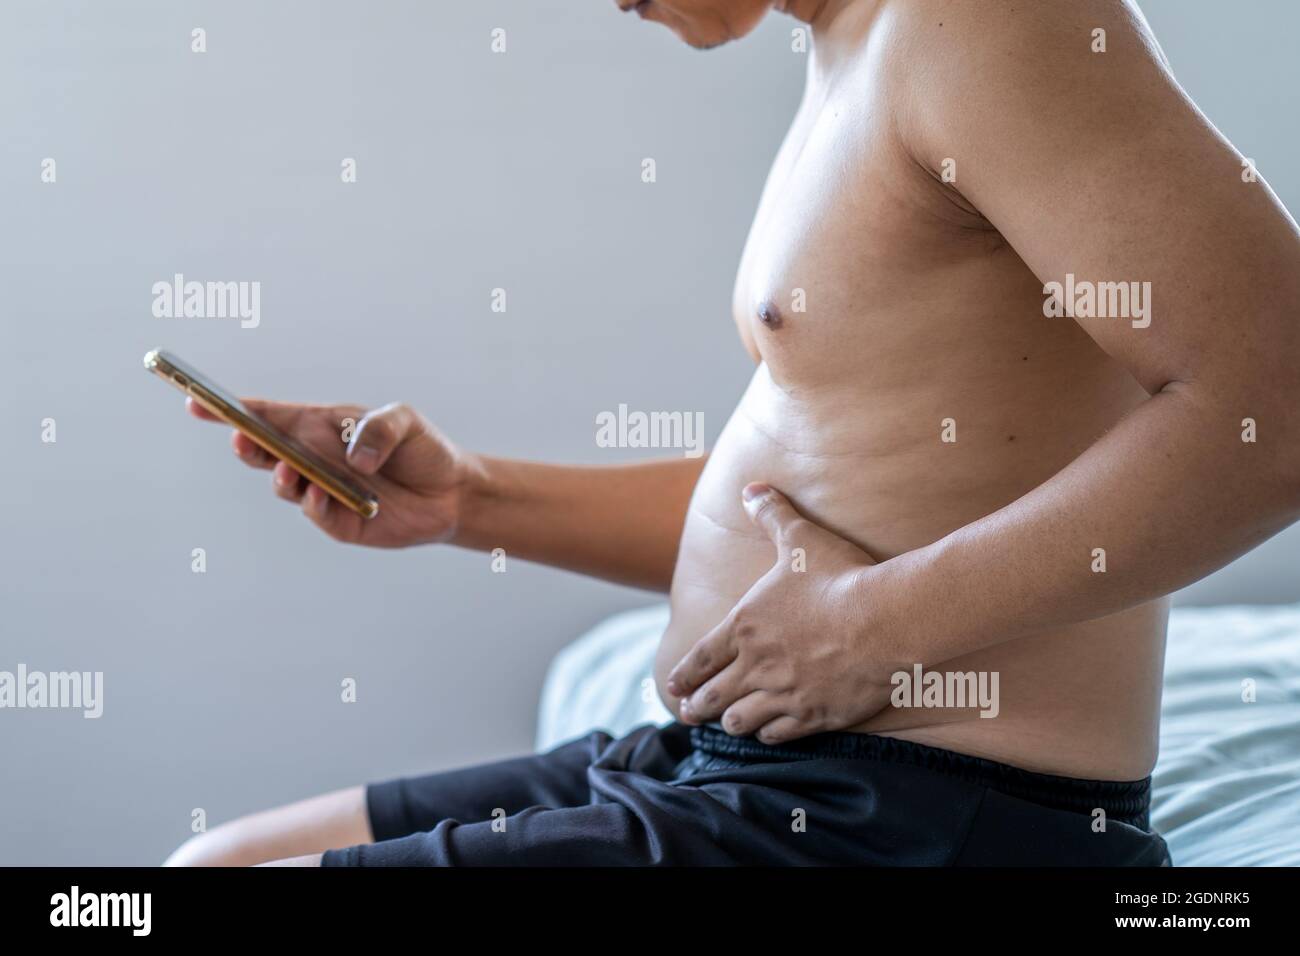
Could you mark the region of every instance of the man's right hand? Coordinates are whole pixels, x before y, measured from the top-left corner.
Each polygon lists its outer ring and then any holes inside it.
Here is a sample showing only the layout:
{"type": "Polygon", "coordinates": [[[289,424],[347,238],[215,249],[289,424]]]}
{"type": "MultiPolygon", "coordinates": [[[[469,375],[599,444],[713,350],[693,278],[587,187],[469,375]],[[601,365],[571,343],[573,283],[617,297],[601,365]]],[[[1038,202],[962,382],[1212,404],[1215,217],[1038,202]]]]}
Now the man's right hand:
{"type": "MultiPolygon", "coordinates": [[[[359,406],[310,405],[242,399],[245,409],[333,464],[358,475],[380,498],[380,511],[373,519],[363,519],[238,431],[233,431],[231,444],[237,456],[248,466],[273,471],[273,489],[281,499],[300,504],[307,517],[334,540],[386,548],[451,540],[459,527],[471,477],[478,473],[474,458],[456,447],[415,410],[396,402],[368,412],[359,406]]],[[[208,421],[219,421],[191,399],[186,405],[195,417],[208,421]]]]}

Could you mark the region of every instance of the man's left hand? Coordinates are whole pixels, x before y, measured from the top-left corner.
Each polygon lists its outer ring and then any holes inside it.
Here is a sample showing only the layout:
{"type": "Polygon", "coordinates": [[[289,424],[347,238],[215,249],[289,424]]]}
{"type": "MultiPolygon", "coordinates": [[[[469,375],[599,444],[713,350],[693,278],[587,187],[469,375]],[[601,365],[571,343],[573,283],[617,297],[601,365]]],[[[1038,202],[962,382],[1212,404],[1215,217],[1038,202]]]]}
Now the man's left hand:
{"type": "Polygon", "coordinates": [[[869,587],[874,560],[861,548],[803,517],[783,494],[761,483],[744,488],[744,507],[751,520],[769,536],[778,551],[775,564],[743,597],[725,619],[689,651],[668,676],[667,691],[680,699],[679,716],[684,723],[697,724],[720,719],[725,732],[737,736],[755,735],[763,743],[776,744],[818,732],[842,729],[860,723],[888,705],[891,675],[900,667],[882,648],[886,634],[874,632],[869,587]]]}

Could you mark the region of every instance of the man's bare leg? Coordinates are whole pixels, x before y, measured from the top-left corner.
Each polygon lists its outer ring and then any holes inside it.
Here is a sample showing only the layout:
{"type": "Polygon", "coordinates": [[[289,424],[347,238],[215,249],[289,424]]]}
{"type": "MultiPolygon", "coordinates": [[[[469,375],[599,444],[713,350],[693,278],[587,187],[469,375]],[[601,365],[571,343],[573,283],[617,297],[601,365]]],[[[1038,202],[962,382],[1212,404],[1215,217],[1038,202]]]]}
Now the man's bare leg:
{"type": "Polygon", "coordinates": [[[316,853],[258,864],[257,866],[320,867],[323,854],[316,853]]]}
{"type": "Polygon", "coordinates": [[[165,861],[164,866],[249,866],[273,862],[279,865],[319,865],[320,854],[326,850],[374,842],[367,811],[364,786],[357,786],[319,796],[237,819],[190,838],[165,861]]]}

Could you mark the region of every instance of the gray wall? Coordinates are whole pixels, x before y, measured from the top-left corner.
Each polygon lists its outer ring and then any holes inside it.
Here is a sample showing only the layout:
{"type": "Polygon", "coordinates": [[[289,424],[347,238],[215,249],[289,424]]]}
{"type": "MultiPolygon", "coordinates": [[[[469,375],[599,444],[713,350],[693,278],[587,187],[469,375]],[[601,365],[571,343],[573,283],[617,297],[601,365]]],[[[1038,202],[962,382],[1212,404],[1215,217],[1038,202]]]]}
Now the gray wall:
{"type": "MultiPolygon", "coordinates": [[[[152,864],[188,835],[191,809],[203,807],[211,822],[355,782],[518,752],[530,745],[540,680],[553,652],[602,616],[655,598],[519,562],[495,576],[484,556],[439,548],[385,554],[334,546],[230,456],[223,432],[186,419],[179,398],[139,367],[146,348],[167,346],[236,391],[297,400],[414,403],[464,444],[492,453],[590,463],[638,456],[594,447],[593,416],[624,401],[634,408],[702,410],[712,439],[751,371],[727,315],[732,274],[763,176],[799,94],[803,59],[788,50],[789,20],[773,16],[750,41],[704,55],[596,0],[347,3],[13,2],[0,13],[0,277],[4,287],[0,395],[10,427],[0,485],[0,669],[105,671],[105,713],[96,721],[72,711],[0,711],[0,863],[152,864]],[[262,282],[262,324],[153,318],[150,285],[172,275],[262,282]],[[342,158],[358,159],[359,183],[339,183],[342,158]],[[489,52],[489,30],[507,28],[507,54],[489,52]],[[358,679],[359,702],[339,703],[342,678],[358,679]],[[208,53],[189,52],[192,27],[207,29],[208,53]],[[658,183],[639,182],[640,160],[657,159],[658,183]],[[42,158],[57,160],[57,184],[38,182],[42,158]],[[508,313],[490,311],[489,292],[508,289],[508,313]],[[207,549],[207,574],[190,573],[194,547],[207,549]],[[57,420],[57,443],[39,441],[43,418],[57,420]]],[[[1300,208],[1291,38],[1300,30],[1300,10],[1288,0],[1233,3],[1149,0],[1146,10],[1182,80],[1214,120],[1263,170],[1291,208],[1300,208]]],[[[1202,601],[1296,599],[1297,531],[1189,592],[1202,601]]]]}

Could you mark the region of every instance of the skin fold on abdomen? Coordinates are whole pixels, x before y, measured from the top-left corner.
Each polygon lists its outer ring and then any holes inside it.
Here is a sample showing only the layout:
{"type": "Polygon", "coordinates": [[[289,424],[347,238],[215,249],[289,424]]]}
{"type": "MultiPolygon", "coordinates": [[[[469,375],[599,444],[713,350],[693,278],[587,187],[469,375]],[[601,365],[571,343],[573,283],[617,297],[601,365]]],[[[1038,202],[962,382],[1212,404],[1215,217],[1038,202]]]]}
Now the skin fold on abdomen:
{"type": "MultiPolygon", "coordinates": [[[[922,386],[891,398],[853,387],[802,392],[775,384],[766,365],[761,365],[714,448],[696,488],[685,523],[671,593],[672,617],[657,654],[655,676],[664,702],[674,713],[678,702],[663,691],[667,674],[696,641],[723,620],[750,586],[772,567],[776,549],[741,508],[741,489],[750,481],[765,481],[787,495],[804,516],[860,546],[879,561],[924,546],[1020,497],[1062,468],[1139,398],[1130,387],[1104,387],[1107,399],[1078,404],[1074,414],[1062,414],[1059,394],[1038,403],[1024,393],[1035,381],[1008,382],[1000,394],[1015,395],[1002,413],[996,396],[983,397],[980,420],[970,420],[955,443],[940,442],[940,416],[928,403],[935,390],[922,386]]],[[[947,670],[998,672],[999,714],[981,719],[975,710],[887,709],[853,730],[887,734],[1045,772],[1106,779],[1136,779],[1148,773],[1155,756],[1166,601],[1159,601],[1057,631],[1022,636],[941,666],[947,670]]]]}

